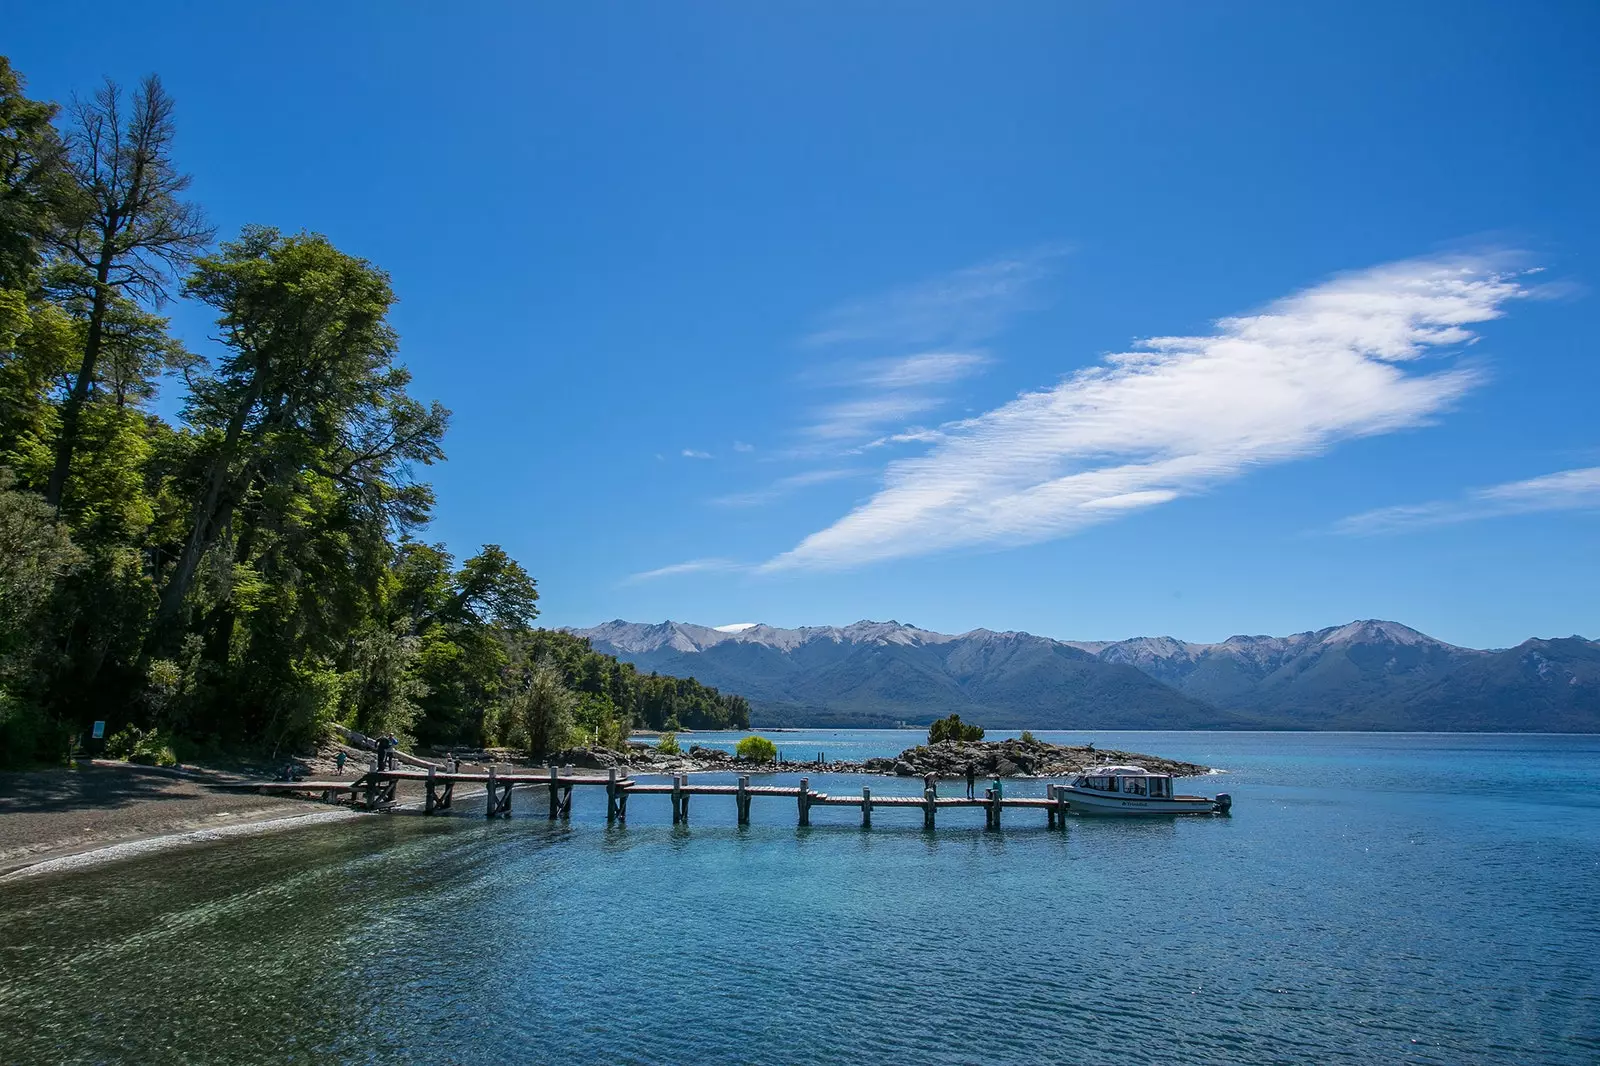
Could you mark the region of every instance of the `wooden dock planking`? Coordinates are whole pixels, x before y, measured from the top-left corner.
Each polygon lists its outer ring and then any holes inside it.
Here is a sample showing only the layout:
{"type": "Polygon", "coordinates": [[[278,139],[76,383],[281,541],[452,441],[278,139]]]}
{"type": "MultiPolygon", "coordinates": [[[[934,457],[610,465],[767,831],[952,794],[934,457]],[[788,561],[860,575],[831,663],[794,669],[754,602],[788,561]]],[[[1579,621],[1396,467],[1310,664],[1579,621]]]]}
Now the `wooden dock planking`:
{"type": "Polygon", "coordinates": [[[865,786],[860,796],[819,792],[810,788],[809,779],[802,778],[799,786],[751,785],[748,774],[732,785],[691,785],[687,774],[675,775],[669,783],[651,784],[637,782],[612,768],[605,777],[575,774],[556,767],[544,773],[499,773],[492,768],[484,773],[445,773],[432,768],[426,771],[395,769],[369,772],[352,780],[328,781],[262,782],[250,786],[264,792],[322,792],[326,800],[345,792],[371,810],[395,807],[397,785],[411,780],[426,785],[425,813],[450,809],[456,784],[484,785],[487,817],[505,817],[511,814],[513,788],[541,786],[548,790],[550,820],[570,818],[573,789],[589,785],[606,788],[608,821],[626,821],[628,797],[632,794],[671,796],[674,824],[688,821],[691,796],[734,796],[739,825],[749,824],[751,804],[757,796],[790,798],[796,801],[798,825],[810,825],[809,812],[813,806],[854,807],[861,809],[863,827],[871,827],[874,808],[914,808],[923,811],[925,828],[933,829],[939,809],[976,808],[985,810],[987,828],[999,829],[1002,810],[1044,810],[1050,828],[1065,827],[1069,803],[1064,793],[1058,795],[1052,783],[1047,797],[1004,797],[987,788],[983,797],[937,796],[932,789],[920,795],[875,795],[865,786]]]}

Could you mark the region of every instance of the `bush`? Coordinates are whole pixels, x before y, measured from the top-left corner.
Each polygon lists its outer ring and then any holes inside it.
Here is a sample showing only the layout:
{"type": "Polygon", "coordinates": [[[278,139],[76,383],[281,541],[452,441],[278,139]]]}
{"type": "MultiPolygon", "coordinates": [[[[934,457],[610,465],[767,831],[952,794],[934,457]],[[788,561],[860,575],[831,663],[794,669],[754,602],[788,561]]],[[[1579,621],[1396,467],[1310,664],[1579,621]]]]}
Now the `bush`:
{"type": "Polygon", "coordinates": [[[977,741],[983,738],[985,730],[981,727],[962,723],[959,714],[953,714],[946,718],[936,721],[929,727],[928,742],[934,744],[944,741],[977,741]]]}
{"type": "Polygon", "coordinates": [[[776,762],[778,752],[776,746],[770,739],[757,735],[752,735],[741,739],[736,746],[735,753],[737,758],[745,762],[766,763],[776,762]]]}
{"type": "Polygon", "coordinates": [[[676,732],[668,731],[662,735],[657,745],[657,750],[663,754],[672,755],[681,754],[681,749],[676,732]]]}
{"type": "Polygon", "coordinates": [[[1022,743],[1031,746],[1038,746],[1041,744],[1029,730],[1023,730],[1019,738],[1022,743]]]}
{"type": "Polygon", "coordinates": [[[106,743],[106,753],[112,757],[144,765],[173,766],[178,761],[170,745],[157,728],[146,732],[132,725],[110,736],[106,743]]]}

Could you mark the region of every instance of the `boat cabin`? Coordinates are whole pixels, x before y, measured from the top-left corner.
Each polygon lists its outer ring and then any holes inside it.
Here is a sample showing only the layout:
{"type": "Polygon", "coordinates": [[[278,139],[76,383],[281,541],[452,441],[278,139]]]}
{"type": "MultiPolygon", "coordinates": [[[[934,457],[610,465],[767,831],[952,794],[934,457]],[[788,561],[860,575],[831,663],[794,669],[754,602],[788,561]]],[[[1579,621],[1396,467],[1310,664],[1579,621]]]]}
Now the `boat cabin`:
{"type": "Polygon", "coordinates": [[[1172,778],[1170,774],[1156,773],[1141,767],[1129,766],[1100,766],[1087,769],[1072,782],[1072,787],[1109,794],[1152,799],[1169,799],[1173,797],[1172,778]]]}

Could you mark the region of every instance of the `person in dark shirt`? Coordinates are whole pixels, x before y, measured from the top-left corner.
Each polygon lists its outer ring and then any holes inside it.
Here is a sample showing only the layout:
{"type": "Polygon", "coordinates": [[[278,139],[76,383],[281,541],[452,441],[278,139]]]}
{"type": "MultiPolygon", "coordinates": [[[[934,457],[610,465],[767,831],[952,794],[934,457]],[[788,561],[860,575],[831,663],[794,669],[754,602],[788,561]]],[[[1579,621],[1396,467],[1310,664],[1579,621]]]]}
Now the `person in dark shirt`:
{"type": "Polygon", "coordinates": [[[976,764],[969,762],[966,771],[966,796],[969,800],[975,798],[976,764]]]}

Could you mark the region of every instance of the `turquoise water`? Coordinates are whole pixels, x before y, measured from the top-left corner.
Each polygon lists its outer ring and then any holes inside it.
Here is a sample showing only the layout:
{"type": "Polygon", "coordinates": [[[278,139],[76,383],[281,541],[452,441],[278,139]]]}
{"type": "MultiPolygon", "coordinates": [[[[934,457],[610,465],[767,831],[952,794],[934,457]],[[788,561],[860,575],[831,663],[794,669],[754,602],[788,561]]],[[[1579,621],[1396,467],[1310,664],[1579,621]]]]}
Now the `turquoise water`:
{"type": "MultiPolygon", "coordinates": [[[[811,829],[796,828],[793,800],[756,800],[752,827],[735,828],[733,802],[697,797],[690,826],[671,827],[666,797],[635,797],[628,827],[606,827],[601,793],[580,791],[570,824],[547,823],[538,796],[518,793],[514,818],[488,823],[470,801],[453,817],[389,817],[195,848],[78,874],[0,885],[0,1063],[104,1062],[637,1063],[1594,1063],[1600,1060],[1600,737],[1471,735],[1107,733],[1050,736],[1206,762],[1229,771],[1197,785],[1235,795],[1233,817],[1151,821],[1072,819],[1065,833],[1045,830],[1042,815],[1010,811],[1003,832],[984,832],[980,811],[941,812],[939,830],[925,834],[918,813],[880,810],[866,832],[852,810],[816,809],[811,829]]],[[[916,736],[883,730],[774,734],[790,758],[894,754],[916,736]]],[[[920,782],[848,777],[813,779],[824,791],[912,791],[920,782]]],[[[1042,792],[1042,784],[1013,782],[1007,793],[1042,792]]]]}

